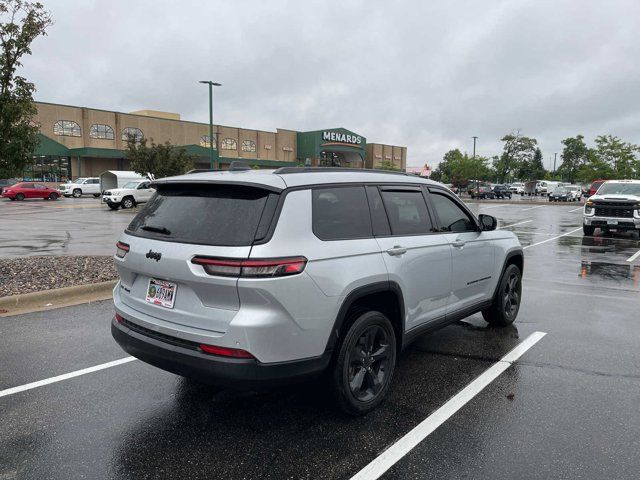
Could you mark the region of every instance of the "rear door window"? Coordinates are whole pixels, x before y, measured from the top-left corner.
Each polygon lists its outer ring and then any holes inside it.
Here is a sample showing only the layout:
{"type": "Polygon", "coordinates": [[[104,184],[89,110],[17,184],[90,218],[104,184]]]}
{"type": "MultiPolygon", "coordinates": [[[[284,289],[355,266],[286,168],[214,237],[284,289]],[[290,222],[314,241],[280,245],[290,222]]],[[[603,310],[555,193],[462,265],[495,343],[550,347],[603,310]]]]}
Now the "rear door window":
{"type": "Polygon", "coordinates": [[[234,185],[159,185],[157,189],[157,193],[127,227],[127,233],[142,237],[174,242],[221,246],[248,246],[253,244],[265,205],[270,197],[278,197],[278,194],[258,188],[234,185]]]}
{"type": "Polygon", "coordinates": [[[316,236],[323,240],[330,240],[364,238],[372,237],[372,231],[370,214],[364,187],[359,185],[352,187],[318,188],[312,190],[312,203],[313,231],[316,236]]]}
{"type": "Polygon", "coordinates": [[[382,191],[382,196],[393,235],[418,235],[432,232],[432,224],[422,192],[419,190],[388,190],[386,189],[382,191]]]}

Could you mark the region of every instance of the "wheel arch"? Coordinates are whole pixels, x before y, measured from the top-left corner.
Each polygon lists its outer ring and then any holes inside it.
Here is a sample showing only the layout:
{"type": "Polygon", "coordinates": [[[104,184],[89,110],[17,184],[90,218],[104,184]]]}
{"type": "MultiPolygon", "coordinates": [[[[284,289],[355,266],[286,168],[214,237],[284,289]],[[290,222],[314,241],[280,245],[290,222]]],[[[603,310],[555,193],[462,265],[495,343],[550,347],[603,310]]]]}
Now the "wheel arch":
{"type": "Polygon", "coordinates": [[[351,322],[351,314],[359,309],[365,310],[369,308],[380,311],[388,317],[392,324],[396,337],[396,344],[398,351],[402,348],[405,328],[405,309],[404,300],[401,288],[395,281],[382,281],[369,284],[356,288],[346,296],[341,305],[333,325],[326,347],[325,351],[333,351],[343,337],[351,322]]]}
{"type": "Polygon", "coordinates": [[[524,255],[523,250],[520,248],[508,252],[505,257],[502,268],[500,272],[500,276],[497,283],[491,298],[494,298],[499,288],[502,278],[502,276],[509,265],[515,264],[519,268],[521,276],[522,277],[524,270],[524,255]]]}

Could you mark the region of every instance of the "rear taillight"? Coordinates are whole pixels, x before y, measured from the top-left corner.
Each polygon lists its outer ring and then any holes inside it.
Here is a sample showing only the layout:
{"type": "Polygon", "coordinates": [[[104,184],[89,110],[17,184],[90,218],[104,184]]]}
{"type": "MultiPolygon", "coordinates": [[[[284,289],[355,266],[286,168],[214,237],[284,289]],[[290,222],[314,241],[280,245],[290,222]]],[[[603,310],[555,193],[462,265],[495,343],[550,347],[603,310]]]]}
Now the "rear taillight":
{"type": "Polygon", "coordinates": [[[127,253],[128,253],[130,249],[129,245],[122,242],[117,242],[116,245],[116,256],[119,258],[124,258],[127,253]]]}
{"type": "Polygon", "coordinates": [[[118,323],[122,323],[123,319],[121,315],[117,313],[115,313],[115,319],[118,323]]]}
{"type": "Polygon", "coordinates": [[[304,271],[307,262],[306,258],[301,256],[295,257],[264,259],[241,259],[219,258],[196,256],[190,261],[194,264],[202,266],[206,273],[217,276],[248,277],[254,278],[275,277],[280,277],[298,274],[304,271]]]}
{"type": "Polygon", "coordinates": [[[200,344],[199,347],[202,351],[209,354],[221,356],[225,357],[238,358],[251,359],[256,358],[245,350],[232,348],[223,347],[203,344],[200,344]]]}

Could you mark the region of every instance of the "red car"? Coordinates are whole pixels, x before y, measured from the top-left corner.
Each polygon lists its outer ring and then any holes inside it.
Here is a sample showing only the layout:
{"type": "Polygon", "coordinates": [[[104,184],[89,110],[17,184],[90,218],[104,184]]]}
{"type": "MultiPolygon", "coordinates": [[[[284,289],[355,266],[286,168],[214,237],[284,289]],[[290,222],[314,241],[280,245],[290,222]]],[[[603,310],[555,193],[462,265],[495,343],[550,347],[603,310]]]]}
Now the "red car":
{"type": "Polygon", "coordinates": [[[59,199],[59,194],[57,190],[38,183],[23,182],[7,187],[2,190],[2,197],[20,201],[29,198],[37,198],[55,200],[59,199]]]}
{"type": "Polygon", "coordinates": [[[588,196],[592,196],[596,194],[596,193],[599,188],[606,180],[600,179],[596,180],[594,180],[591,185],[588,192],[588,196]]]}

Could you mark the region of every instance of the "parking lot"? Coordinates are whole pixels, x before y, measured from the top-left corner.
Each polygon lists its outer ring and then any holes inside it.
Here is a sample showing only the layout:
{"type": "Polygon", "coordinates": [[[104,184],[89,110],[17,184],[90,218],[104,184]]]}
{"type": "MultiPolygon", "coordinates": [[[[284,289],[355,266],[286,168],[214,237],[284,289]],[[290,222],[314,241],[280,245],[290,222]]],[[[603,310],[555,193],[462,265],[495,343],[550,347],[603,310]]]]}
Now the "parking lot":
{"type": "MultiPolygon", "coordinates": [[[[640,465],[639,370],[640,241],[633,235],[583,237],[581,205],[532,203],[520,199],[510,203],[487,202],[471,204],[474,212],[496,215],[502,228],[514,231],[525,249],[523,301],[516,324],[506,329],[489,329],[479,313],[419,340],[401,355],[388,399],[380,408],[362,419],[346,417],[333,407],[321,381],[263,393],[238,393],[195,384],[135,360],[109,364],[126,356],[111,338],[109,327],[113,311],[110,301],[0,319],[5,346],[0,350],[0,478],[274,478],[349,479],[372,463],[372,468],[358,478],[416,478],[637,478],[640,465]],[[456,409],[447,401],[499,362],[508,368],[456,409]],[[402,450],[406,434],[442,407],[443,421],[431,432],[423,433],[415,448],[402,450]],[[518,359],[507,364],[501,358],[535,332],[547,333],[518,359]],[[376,470],[381,454],[390,448],[400,452],[398,461],[389,470],[376,470]],[[28,384],[63,375],[44,386],[28,384]],[[78,372],[93,366],[103,367],[94,371],[78,372]]],[[[5,228],[0,229],[0,255],[79,253],[110,254],[118,234],[131,219],[130,211],[111,212],[92,198],[56,202],[2,202],[0,209],[5,228]],[[24,216],[48,225],[35,234],[24,216]]]]}

